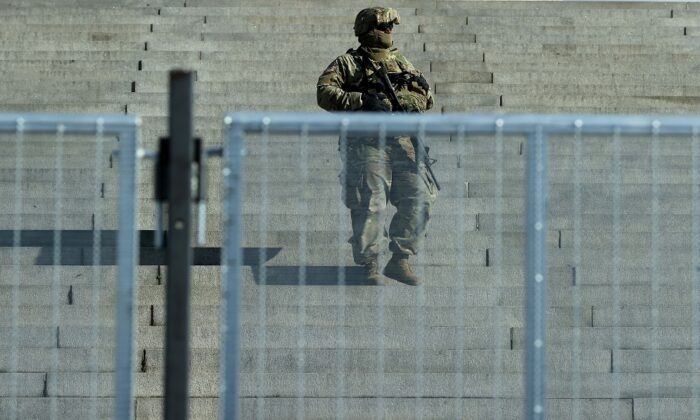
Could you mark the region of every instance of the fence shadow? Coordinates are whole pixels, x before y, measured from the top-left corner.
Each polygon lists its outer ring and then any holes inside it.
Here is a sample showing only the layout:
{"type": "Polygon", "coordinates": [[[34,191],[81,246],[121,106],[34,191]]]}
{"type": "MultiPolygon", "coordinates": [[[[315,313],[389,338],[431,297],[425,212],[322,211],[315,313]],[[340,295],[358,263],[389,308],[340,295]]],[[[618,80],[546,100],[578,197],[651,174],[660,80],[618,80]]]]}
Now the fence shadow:
{"type": "MultiPolygon", "coordinates": [[[[61,245],[57,253],[54,244],[57,236],[55,230],[21,230],[20,235],[20,248],[40,248],[33,264],[40,265],[54,265],[57,259],[59,265],[68,266],[89,266],[94,265],[95,258],[94,251],[94,230],[66,230],[58,231],[61,245]]],[[[154,231],[144,230],[138,232],[139,250],[139,266],[165,265],[165,251],[154,249],[154,231]]],[[[98,250],[99,265],[104,266],[116,265],[117,261],[116,249],[117,241],[117,230],[101,230],[100,235],[100,242],[98,250]]],[[[243,265],[256,266],[263,264],[278,255],[282,248],[243,248],[243,265]],[[261,256],[265,256],[265,260],[261,261],[261,256]]],[[[221,265],[221,247],[199,247],[193,249],[193,266],[221,265]]],[[[14,230],[0,230],[0,247],[13,247],[14,230]]]]}
{"type": "MultiPolygon", "coordinates": [[[[243,265],[252,267],[255,283],[273,286],[298,285],[304,284],[310,286],[324,286],[339,285],[341,274],[345,277],[344,284],[348,286],[361,286],[369,284],[362,268],[357,266],[305,266],[303,271],[301,266],[264,266],[281,252],[282,247],[258,248],[243,248],[243,265]]],[[[54,230],[20,230],[20,248],[38,248],[39,252],[34,260],[35,265],[49,266],[57,264],[63,266],[93,266],[95,259],[95,232],[91,230],[65,230],[59,231],[61,246],[57,253],[54,246],[57,234],[54,230]]],[[[138,232],[139,265],[144,266],[165,265],[165,251],[154,249],[154,231],[144,230],[138,232]]],[[[117,230],[103,230],[99,232],[100,240],[98,256],[100,266],[112,266],[117,264],[117,230]]],[[[195,247],[193,251],[193,266],[214,266],[221,265],[221,247],[195,247]]],[[[0,248],[13,248],[14,230],[0,230],[0,248]]]]}

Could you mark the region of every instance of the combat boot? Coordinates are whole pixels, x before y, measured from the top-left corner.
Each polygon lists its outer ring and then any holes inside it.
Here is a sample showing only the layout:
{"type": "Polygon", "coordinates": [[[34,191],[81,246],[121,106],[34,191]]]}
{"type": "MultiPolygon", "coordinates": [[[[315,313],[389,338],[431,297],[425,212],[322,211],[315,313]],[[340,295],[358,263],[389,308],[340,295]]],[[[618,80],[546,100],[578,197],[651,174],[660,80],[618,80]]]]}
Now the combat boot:
{"type": "Polygon", "coordinates": [[[421,282],[414,272],[408,261],[408,255],[404,254],[394,254],[384,269],[383,274],[387,277],[391,278],[405,284],[415,286],[421,282]]]}
{"type": "Polygon", "coordinates": [[[379,263],[378,258],[379,257],[375,256],[363,265],[366,283],[370,285],[382,285],[384,284],[382,276],[379,271],[379,263]]]}

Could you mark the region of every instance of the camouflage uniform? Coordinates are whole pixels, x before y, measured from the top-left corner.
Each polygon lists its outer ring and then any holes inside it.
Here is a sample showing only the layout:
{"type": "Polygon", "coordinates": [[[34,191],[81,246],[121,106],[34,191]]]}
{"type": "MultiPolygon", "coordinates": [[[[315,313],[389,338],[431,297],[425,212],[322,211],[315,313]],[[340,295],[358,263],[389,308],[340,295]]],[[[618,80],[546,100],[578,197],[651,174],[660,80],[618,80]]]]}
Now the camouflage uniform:
{"type": "MultiPolygon", "coordinates": [[[[376,137],[353,138],[339,144],[344,175],[343,196],[344,204],[350,209],[353,233],[351,242],[355,262],[361,265],[381,254],[389,241],[389,249],[395,254],[416,255],[421,238],[425,236],[431,206],[437,196],[437,189],[427,174],[423,163],[417,164],[414,148],[409,137],[392,137],[382,140],[376,137]],[[385,227],[387,204],[389,200],[397,209],[387,233],[385,227]]],[[[352,49],[334,60],[320,76],[317,86],[317,98],[319,106],[329,111],[362,111],[362,93],[377,94],[376,77],[373,70],[379,62],[383,62],[390,76],[398,75],[423,76],[396,48],[378,48],[362,44],[358,49],[352,49]]],[[[427,83],[423,86],[409,78],[409,82],[395,87],[401,104],[407,112],[422,112],[433,107],[433,98],[427,83]]],[[[398,23],[398,15],[394,9],[374,8],[362,10],[357,20],[367,11],[374,13],[378,22],[387,21],[398,23]]],[[[363,28],[359,28],[356,20],[355,31],[362,41],[363,28]]],[[[384,98],[387,107],[391,108],[391,102],[384,98]]]]}

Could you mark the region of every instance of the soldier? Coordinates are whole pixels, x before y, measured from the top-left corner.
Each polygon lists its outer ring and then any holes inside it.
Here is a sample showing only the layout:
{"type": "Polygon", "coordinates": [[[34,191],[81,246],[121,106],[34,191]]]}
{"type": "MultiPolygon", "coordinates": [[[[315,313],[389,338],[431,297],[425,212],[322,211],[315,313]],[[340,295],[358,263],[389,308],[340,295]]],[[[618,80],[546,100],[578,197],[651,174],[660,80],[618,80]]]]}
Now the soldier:
{"type": "MultiPolygon", "coordinates": [[[[352,137],[340,144],[344,178],[343,193],[344,204],[350,209],[353,233],[351,240],[354,262],[363,266],[368,282],[375,284],[383,284],[379,269],[378,255],[386,248],[387,241],[393,255],[384,269],[383,275],[409,285],[418,285],[420,281],[408,262],[409,256],[416,255],[421,238],[425,236],[431,206],[437,197],[435,181],[428,175],[425,165],[418,159],[410,137],[370,138],[352,137]],[[398,209],[387,232],[385,226],[387,200],[398,209]]],[[[402,108],[407,112],[422,112],[433,107],[433,100],[428,83],[420,72],[393,46],[392,35],[393,25],[401,23],[397,11],[391,8],[373,7],[359,11],[354,24],[354,31],[360,42],[360,48],[349,50],[331,63],[319,78],[317,85],[317,101],[319,106],[328,111],[353,111],[392,112],[392,103],[380,89],[374,69],[381,64],[386,67],[402,108]]]]}

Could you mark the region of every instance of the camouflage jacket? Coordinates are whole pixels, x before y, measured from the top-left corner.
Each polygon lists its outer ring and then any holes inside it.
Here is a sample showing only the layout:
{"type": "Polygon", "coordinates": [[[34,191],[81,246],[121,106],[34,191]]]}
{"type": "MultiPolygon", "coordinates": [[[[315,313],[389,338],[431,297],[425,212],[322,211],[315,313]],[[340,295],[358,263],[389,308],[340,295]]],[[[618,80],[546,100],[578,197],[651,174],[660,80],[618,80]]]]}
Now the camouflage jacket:
{"type": "MultiPolygon", "coordinates": [[[[376,77],[372,68],[378,62],[371,59],[369,55],[360,49],[352,49],[335,59],[326,69],[319,78],[317,85],[317,101],[319,106],[328,111],[355,111],[360,110],[362,103],[361,99],[362,93],[374,93],[378,92],[376,77]]],[[[394,84],[401,104],[408,112],[422,112],[432,108],[433,104],[433,98],[430,90],[424,90],[417,82],[394,84]]],[[[402,74],[408,76],[415,76],[422,75],[395,47],[386,52],[386,56],[382,59],[390,76],[398,76],[402,74]]]]}

